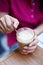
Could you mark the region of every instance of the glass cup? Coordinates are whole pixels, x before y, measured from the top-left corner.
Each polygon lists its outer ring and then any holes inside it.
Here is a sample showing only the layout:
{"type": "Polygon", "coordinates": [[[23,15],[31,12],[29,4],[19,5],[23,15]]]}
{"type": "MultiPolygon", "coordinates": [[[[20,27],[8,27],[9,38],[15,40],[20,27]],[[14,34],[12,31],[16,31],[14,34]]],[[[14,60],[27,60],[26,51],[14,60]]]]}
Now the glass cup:
{"type": "Polygon", "coordinates": [[[19,45],[19,48],[20,50],[24,48],[23,47],[30,44],[35,38],[35,33],[33,29],[32,31],[32,29],[27,27],[23,27],[23,28],[18,29],[16,35],[17,41],[19,45]]]}

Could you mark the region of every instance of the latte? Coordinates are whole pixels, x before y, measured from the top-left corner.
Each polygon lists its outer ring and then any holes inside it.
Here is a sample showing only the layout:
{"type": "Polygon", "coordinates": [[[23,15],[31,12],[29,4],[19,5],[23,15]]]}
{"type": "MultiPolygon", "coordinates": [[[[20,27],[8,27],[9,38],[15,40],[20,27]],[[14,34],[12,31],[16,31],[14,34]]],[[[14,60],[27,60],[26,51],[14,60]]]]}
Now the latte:
{"type": "Polygon", "coordinates": [[[18,29],[17,36],[17,40],[20,46],[22,46],[27,45],[33,41],[34,37],[34,31],[32,29],[25,27],[18,29]]]}

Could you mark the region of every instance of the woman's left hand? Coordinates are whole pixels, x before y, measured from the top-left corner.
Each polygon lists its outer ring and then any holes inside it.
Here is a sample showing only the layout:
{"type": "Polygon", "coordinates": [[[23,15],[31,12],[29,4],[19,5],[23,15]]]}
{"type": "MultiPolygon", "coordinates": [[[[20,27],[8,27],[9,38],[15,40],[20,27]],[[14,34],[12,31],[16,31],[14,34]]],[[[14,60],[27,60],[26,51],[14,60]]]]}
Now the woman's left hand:
{"type": "Polygon", "coordinates": [[[33,53],[35,50],[37,46],[37,42],[38,43],[36,39],[34,41],[28,45],[24,47],[21,53],[22,54],[26,54],[33,53]]]}

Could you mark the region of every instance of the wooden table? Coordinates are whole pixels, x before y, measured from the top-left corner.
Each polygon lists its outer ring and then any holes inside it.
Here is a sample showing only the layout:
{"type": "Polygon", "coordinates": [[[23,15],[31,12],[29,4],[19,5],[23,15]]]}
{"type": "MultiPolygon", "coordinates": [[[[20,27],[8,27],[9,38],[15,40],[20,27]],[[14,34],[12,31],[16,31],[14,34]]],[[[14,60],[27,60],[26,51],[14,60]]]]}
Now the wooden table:
{"type": "MultiPolygon", "coordinates": [[[[0,63],[0,65],[43,65],[43,49],[38,46],[34,53],[26,55],[22,55],[17,51],[15,51],[8,55],[10,56],[6,57],[8,58],[6,59],[0,63]]],[[[42,30],[43,25],[41,25],[41,26],[37,28],[37,31],[35,30],[37,33],[37,34],[42,31],[43,31],[43,28],[42,30]]]]}

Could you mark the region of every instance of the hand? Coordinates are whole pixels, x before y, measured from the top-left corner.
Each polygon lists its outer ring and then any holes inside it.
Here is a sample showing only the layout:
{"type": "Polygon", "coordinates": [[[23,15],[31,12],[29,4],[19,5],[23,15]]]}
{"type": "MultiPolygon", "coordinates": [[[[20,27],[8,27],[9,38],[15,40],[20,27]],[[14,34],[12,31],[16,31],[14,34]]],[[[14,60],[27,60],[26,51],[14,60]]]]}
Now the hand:
{"type": "Polygon", "coordinates": [[[14,31],[14,29],[18,27],[19,23],[19,21],[15,18],[12,17],[8,15],[6,15],[0,18],[0,32],[5,33],[12,33],[10,32],[14,31]]]}
{"type": "Polygon", "coordinates": [[[37,46],[37,42],[38,43],[36,39],[34,41],[27,46],[24,47],[21,53],[22,54],[26,54],[33,53],[35,50],[37,46]]]}

